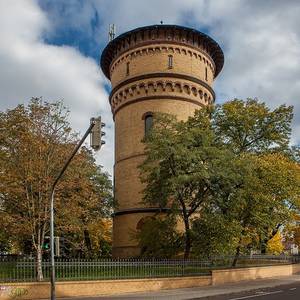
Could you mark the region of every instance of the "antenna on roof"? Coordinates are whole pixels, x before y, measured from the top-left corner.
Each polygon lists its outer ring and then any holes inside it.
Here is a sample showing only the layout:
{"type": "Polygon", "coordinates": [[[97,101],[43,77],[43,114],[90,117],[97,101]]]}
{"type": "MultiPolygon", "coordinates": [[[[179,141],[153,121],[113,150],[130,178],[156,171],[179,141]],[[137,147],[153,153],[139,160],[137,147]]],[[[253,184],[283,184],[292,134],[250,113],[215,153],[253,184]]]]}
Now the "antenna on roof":
{"type": "Polygon", "coordinates": [[[115,38],[116,32],[116,28],[115,24],[109,24],[109,29],[108,36],[109,42],[113,40],[115,38]]]}

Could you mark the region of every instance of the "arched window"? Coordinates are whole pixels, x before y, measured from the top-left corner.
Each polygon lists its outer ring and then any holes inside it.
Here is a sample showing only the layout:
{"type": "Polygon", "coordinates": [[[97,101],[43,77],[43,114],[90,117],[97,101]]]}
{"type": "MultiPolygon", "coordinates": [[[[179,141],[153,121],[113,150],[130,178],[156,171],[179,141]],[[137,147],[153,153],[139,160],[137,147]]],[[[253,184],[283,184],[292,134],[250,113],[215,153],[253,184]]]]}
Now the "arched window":
{"type": "Polygon", "coordinates": [[[136,230],[142,230],[143,227],[145,223],[145,217],[144,217],[140,219],[136,226],[136,230]]]}
{"type": "Polygon", "coordinates": [[[153,125],[153,115],[151,114],[147,114],[144,119],[145,125],[145,138],[148,135],[153,125]]]}
{"type": "Polygon", "coordinates": [[[170,55],[168,57],[168,67],[169,69],[173,68],[173,57],[174,56],[170,55]]]}

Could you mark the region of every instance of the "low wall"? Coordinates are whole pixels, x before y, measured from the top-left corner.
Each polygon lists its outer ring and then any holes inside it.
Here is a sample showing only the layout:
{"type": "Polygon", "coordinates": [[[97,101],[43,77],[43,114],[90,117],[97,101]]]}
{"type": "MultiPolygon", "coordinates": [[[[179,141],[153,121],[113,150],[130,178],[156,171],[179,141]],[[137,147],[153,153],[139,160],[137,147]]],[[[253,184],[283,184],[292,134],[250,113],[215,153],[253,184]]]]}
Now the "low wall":
{"type": "MultiPolygon", "coordinates": [[[[221,284],[246,280],[252,280],[264,278],[270,278],[280,276],[288,276],[293,274],[300,273],[300,264],[284,264],[286,265],[256,267],[233,269],[213,270],[211,276],[187,277],[157,278],[137,279],[115,280],[87,281],[73,281],[57,282],[56,287],[56,293],[57,297],[93,296],[101,295],[111,295],[127,293],[154,291],[165,289],[183,288],[204,286],[221,284]]],[[[50,299],[50,285],[47,281],[41,283],[14,283],[0,284],[0,300],[23,299],[50,299]]]]}
{"type": "Polygon", "coordinates": [[[227,283],[237,282],[241,281],[268,278],[282,276],[287,276],[295,274],[300,272],[300,264],[283,264],[285,265],[270,266],[254,267],[233,269],[213,270],[212,273],[212,284],[217,285],[227,283]]]}
{"type": "MultiPolygon", "coordinates": [[[[57,282],[56,287],[56,296],[59,297],[86,296],[109,295],[138,292],[155,291],[163,289],[185,288],[211,285],[211,276],[200,276],[198,277],[189,277],[155,278],[141,279],[119,280],[84,281],[62,282],[57,282]]],[[[0,300],[23,299],[50,299],[50,283],[23,283],[1,284],[0,282],[0,300]]]]}

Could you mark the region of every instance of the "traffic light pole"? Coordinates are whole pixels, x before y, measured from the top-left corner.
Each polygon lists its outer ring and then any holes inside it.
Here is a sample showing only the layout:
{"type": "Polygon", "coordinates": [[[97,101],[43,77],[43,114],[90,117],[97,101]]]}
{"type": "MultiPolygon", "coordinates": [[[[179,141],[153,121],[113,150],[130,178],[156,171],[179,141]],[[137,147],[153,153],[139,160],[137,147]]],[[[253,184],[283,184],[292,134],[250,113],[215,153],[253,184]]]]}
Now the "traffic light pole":
{"type": "Polygon", "coordinates": [[[51,263],[51,300],[55,300],[56,299],[55,290],[55,263],[54,256],[55,252],[54,245],[54,198],[55,188],[58,182],[62,176],[75,155],[76,154],[88,135],[89,135],[96,123],[96,122],[92,120],[90,125],[86,132],[78,144],[74,149],[72,153],[57,177],[52,186],[51,192],[50,203],[50,241],[51,263]]]}

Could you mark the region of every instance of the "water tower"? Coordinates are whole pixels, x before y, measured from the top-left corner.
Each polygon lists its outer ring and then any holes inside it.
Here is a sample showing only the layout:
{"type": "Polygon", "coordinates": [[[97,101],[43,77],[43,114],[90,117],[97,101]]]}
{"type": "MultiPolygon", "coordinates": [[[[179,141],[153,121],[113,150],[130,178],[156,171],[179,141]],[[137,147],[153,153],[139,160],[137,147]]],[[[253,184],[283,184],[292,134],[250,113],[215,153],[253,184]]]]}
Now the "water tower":
{"type": "Polygon", "coordinates": [[[141,204],[143,187],[140,181],[138,167],[145,157],[142,140],[145,134],[152,124],[152,113],[157,112],[163,112],[177,115],[178,119],[187,119],[195,110],[207,105],[213,104],[215,100],[215,94],[212,88],[213,82],[223,67],[224,59],[223,53],[219,45],[211,38],[205,34],[193,29],[175,25],[155,25],[138,28],[125,33],[111,40],[103,51],[101,58],[101,69],[111,82],[112,88],[109,99],[115,124],[115,156],[114,177],[115,197],[118,204],[113,217],[113,257],[130,257],[138,255],[140,251],[138,244],[133,238],[133,232],[139,228],[145,218],[154,215],[162,210],[157,207],[151,207],[141,204]]]}

